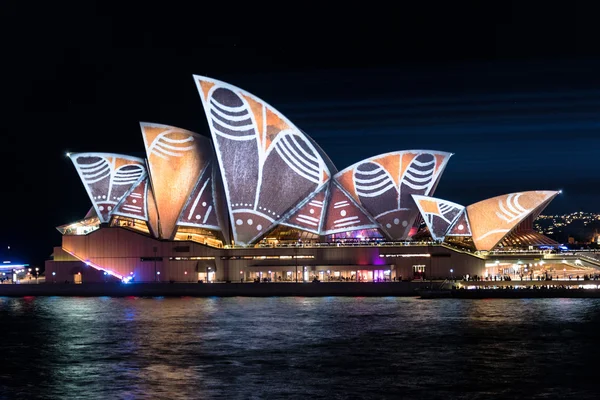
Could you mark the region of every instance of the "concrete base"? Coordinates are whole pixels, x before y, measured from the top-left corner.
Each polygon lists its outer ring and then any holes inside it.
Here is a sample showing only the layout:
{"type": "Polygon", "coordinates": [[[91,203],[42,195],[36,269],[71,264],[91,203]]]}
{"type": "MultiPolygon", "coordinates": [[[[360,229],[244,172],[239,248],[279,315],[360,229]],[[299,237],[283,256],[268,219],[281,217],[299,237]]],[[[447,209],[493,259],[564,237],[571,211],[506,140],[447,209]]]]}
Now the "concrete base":
{"type": "Polygon", "coordinates": [[[124,284],[120,283],[54,284],[49,283],[36,285],[0,285],[0,296],[20,297],[25,296],[108,296],[116,297],[131,296],[193,296],[197,297],[220,296],[242,296],[257,297],[280,296],[387,296],[418,296],[417,289],[430,286],[429,282],[416,282],[405,282],[357,283],[351,282],[309,283],[207,283],[202,284],[194,283],[140,283],[124,284]]]}

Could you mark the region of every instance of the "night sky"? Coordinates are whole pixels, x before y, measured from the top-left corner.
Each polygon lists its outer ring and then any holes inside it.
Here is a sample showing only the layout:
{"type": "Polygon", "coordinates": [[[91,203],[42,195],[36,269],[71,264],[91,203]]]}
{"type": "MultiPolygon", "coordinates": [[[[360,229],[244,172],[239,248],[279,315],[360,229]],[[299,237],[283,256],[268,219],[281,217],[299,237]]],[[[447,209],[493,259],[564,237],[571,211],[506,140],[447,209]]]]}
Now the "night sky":
{"type": "Polygon", "coordinates": [[[572,5],[568,10],[545,2],[503,2],[501,6],[464,5],[440,6],[426,4],[393,12],[350,9],[330,21],[321,9],[318,14],[298,9],[288,22],[274,8],[256,16],[240,11],[224,20],[216,18],[217,9],[149,8],[148,4],[127,8],[119,3],[69,2],[54,4],[5,1],[0,6],[0,32],[3,38],[2,86],[4,134],[1,149],[4,218],[0,235],[0,255],[40,265],[61,241],[55,226],[81,219],[92,205],[66,152],[111,152],[145,156],[138,121],[175,125],[206,135],[210,135],[192,74],[206,75],[236,85],[267,101],[318,142],[340,170],[364,158],[394,150],[427,149],[454,152],[434,196],[466,205],[499,194],[525,190],[564,190],[549,207],[547,212],[600,211],[597,166],[600,153],[600,57],[595,12],[572,5]]]}

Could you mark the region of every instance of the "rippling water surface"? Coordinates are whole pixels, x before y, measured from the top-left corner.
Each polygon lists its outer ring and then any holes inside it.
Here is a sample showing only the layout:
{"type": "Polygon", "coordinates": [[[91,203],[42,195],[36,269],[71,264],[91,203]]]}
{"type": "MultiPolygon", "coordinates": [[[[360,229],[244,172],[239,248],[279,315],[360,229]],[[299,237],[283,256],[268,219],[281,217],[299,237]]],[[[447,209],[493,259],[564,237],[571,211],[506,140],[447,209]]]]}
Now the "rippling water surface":
{"type": "Polygon", "coordinates": [[[95,298],[28,297],[22,298],[0,298],[0,399],[312,399],[459,398],[478,399],[501,398],[600,398],[600,382],[595,368],[600,361],[600,300],[586,299],[480,300],[425,300],[387,297],[383,298],[95,298]]]}

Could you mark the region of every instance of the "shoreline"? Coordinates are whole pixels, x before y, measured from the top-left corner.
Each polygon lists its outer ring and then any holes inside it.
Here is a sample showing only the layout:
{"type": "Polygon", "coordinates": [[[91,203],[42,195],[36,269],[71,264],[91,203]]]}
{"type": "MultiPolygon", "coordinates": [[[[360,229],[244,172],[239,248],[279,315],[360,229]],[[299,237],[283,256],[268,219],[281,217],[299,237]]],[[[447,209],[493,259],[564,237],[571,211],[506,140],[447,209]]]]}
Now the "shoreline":
{"type": "Polygon", "coordinates": [[[564,288],[535,289],[529,288],[511,288],[439,289],[440,282],[433,282],[435,288],[431,289],[431,282],[413,281],[409,282],[337,282],[315,283],[206,283],[202,284],[192,283],[138,283],[124,284],[120,283],[48,284],[0,284],[0,297],[56,296],[71,297],[230,297],[326,297],[330,296],[365,297],[418,297],[422,299],[496,299],[553,298],[600,298],[600,289],[564,288]]]}
{"type": "MultiPolygon", "coordinates": [[[[456,289],[445,291],[448,292],[447,298],[463,299],[515,299],[538,298],[600,298],[600,289],[565,288],[537,289],[522,289],[456,289]]],[[[430,298],[425,293],[420,297],[425,298],[430,298]]]]}
{"type": "Polygon", "coordinates": [[[379,296],[418,297],[417,290],[430,286],[431,282],[416,282],[360,282],[292,283],[136,283],[125,284],[119,283],[95,283],[73,284],[56,283],[32,284],[8,284],[0,285],[0,297],[49,296],[100,297],[106,296],[115,297],[151,297],[156,296],[181,297],[185,296],[198,297],[232,297],[236,296],[251,297],[290,296],[317,297],[335,296],[372,297],[379,296]]]}

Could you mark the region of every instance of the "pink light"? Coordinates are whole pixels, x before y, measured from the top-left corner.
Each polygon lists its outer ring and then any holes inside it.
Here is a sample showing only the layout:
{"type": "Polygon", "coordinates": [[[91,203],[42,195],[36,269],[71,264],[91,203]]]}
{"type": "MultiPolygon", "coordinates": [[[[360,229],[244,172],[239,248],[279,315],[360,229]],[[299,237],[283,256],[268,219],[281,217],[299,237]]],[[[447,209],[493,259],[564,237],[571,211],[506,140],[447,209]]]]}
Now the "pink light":
{"type": "Polygon", "coordinates": [[[121,280],[123,279],[123,276],[118,274],[114,272],[101,267],[95,264],[88,260],[84,260],[80,257],[74,253],[68,250],[64,249],[65,251],[74,257],[83,262],[87,265],[91,267],[100,271],[106,272],[111,275],[121,280]]]}

